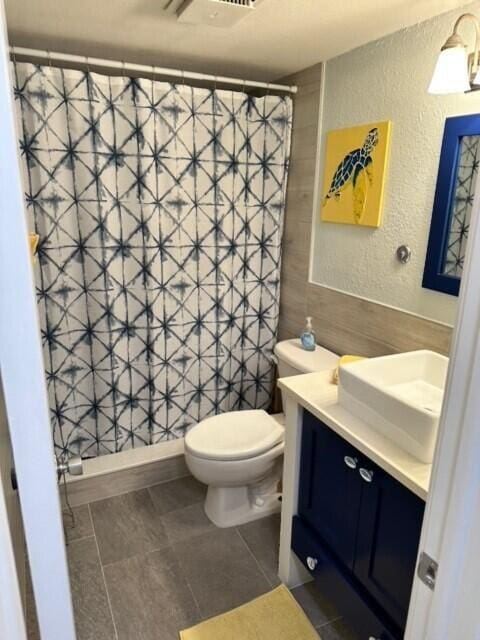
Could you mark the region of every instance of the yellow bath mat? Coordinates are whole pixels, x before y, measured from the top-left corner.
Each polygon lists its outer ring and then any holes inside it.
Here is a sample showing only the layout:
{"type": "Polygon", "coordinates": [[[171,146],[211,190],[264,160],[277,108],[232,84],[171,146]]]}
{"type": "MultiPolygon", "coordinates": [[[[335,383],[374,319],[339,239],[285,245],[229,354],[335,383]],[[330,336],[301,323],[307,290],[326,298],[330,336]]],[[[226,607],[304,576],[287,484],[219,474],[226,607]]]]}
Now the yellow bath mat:
{"type": "Polygon", "coordinates": [[[282,585],[277,588],[240,607],[203,622],[196,626],[180,632],[180,640],[319,640],[319,636],[299,605],[286,587],[282,585]]]}

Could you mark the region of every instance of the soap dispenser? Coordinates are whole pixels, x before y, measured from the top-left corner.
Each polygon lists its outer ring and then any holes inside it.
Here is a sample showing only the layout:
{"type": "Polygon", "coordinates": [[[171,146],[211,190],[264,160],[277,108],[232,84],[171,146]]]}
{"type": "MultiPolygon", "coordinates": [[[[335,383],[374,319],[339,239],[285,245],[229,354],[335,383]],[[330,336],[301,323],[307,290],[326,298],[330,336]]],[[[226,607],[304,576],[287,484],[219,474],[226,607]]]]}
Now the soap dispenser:
{"type": "Polygon", "coordinates": [[[315,334],[312,327],[312,318],[307,316],[306,321],[306,326],[305,331],[301,334],[300,338],[302,346],[305,350],[310,351],[314,351],[316,347],[316,341],[315,334]]]}

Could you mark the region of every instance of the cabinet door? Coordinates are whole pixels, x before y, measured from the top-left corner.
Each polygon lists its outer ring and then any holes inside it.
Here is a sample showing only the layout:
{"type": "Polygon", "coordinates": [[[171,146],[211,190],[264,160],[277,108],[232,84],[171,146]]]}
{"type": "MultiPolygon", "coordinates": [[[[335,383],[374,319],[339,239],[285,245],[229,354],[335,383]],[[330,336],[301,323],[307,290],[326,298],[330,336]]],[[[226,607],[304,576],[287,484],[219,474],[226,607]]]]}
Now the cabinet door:
{"type": "Polygon", "coordinates": [[[362,640],[400,640],[403,636],[402,631],[391,624],[384,616],[382,610],[378,607],[359,590],[357,582],[350,570],[342,568],[340,564],[319,540],[318,536],[304,521],[302,517],[294,516],[292,524],[292,549],[314,578],[316,588],[325,596],[327,601],[333,604],[339,613],[356,632],[355,637],[362,640]]]}
{"type": "Polygon", "coordinates": [[[358,475],[362,480],[362,494],[354,569],[354,573],[367,590],[401,628],[405,626],[414,573],[424,511],[424,502],[382,470],[363,458],[360,462],[358,475]],[[372,473],[370,482],[366,472],[372,473]]]}
{"type": "Polygon", "coordinates": [[[352,447],[317,419],[305,411],[303,425],[299,498],[299,513],[314,529],[345,566],[353,568],[362,485],[356,468],[352,468],[358,461],[360,454],[352,447]]]}

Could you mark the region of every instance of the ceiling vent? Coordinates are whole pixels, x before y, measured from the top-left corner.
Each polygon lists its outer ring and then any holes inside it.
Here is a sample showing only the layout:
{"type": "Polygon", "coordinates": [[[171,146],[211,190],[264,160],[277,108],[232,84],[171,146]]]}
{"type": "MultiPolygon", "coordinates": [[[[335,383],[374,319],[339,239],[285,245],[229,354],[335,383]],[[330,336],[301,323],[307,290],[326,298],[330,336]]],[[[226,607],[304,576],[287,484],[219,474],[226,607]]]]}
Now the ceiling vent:
{"type": "Polygon", "coordinates": [[[186,0],[177,11],[178,18],[179,22],[208,25],[218,27],[229,28],[251,13],[259,5],[262,0],[186,0]]]}

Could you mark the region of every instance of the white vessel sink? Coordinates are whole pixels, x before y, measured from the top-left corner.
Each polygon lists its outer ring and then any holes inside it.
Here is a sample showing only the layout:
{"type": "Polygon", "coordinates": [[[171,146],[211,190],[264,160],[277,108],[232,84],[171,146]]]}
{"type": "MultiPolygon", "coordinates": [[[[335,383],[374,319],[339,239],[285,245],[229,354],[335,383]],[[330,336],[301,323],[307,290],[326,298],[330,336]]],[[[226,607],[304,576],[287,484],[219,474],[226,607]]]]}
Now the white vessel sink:
{"type": "Polygon", "coordinates": [[[421,350],[354,362],[341,366],[339,372],[339,403],[351,413],[366,422],[423,463],[432,463],[448,365],[448,358],[431,351],[421,350]]]}

